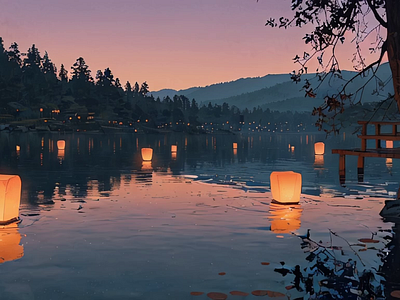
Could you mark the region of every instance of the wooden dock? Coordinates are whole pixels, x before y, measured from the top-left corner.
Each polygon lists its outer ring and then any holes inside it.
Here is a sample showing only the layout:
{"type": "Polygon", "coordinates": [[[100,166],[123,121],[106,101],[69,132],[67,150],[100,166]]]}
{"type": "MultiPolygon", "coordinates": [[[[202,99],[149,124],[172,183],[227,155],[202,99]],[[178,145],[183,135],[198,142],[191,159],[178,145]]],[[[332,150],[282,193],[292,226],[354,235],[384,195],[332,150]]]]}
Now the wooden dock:
{"type": "Polygon", "coordinates": [[[363,182],[364,178],[364,173],[365,157],[399,158],[400,158],[400,148],[381,148],[381,140],[390,141],[400,141],[400,132],[397,131],[397,126],[400,125],[400,122],[390,122],[386,121],[380,122],[359,121],[358,124],[362,125],[362,134],[357,136],[361,139],[361,148],[357,149],[333,149],[332,154],[339,154],[339,179],[341,184],[345,184],[346,165],[345,167],[346,155],[351,155],[358,156],[357,173],[359,182],[363,182]],[[375,125],[375,134],[371,135],[368,135],[367,130],[367,125],[375,125]],[[389,133],[381,133],[382,126],[391,126],[393,132],[389,133]],[[367,149],[367,140],[375,140],[375,148],[367,149]]]}

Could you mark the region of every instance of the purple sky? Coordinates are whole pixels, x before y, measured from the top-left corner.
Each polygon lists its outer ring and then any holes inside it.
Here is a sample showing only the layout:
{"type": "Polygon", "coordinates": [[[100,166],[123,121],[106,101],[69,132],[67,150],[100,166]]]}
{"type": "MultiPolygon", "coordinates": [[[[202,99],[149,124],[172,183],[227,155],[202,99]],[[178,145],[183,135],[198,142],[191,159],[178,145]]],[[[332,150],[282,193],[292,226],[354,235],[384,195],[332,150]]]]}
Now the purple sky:
{"type": "MultiPolygon", "coordinates": [[[[62,62],[68,70],[79,56],[84,57],[94,76],[97,70],[109,67],[115,76],[120,78],[123,86],[128,79],[131,83],[147,81],[152,91],[167,88],[179,89],[234,80],[243,77],[263,76],[270,73],[289,73],[296,67],[291,60],[295,55],[309,49],[302,40],[305,29],[292,28],[288,30],[268,28],[263,25],[269,17],[290,16],[290,0],[238,0],[62,0],[0,0],[0,35],[5,41],[6,49],[14,40],[18,43],[22,52],[35,43],[43,55],[45,50],[58,68],[62,62]]],[[[343,51],[342,67],[350,68],[353,49],[346,46],[343,51]]]]}

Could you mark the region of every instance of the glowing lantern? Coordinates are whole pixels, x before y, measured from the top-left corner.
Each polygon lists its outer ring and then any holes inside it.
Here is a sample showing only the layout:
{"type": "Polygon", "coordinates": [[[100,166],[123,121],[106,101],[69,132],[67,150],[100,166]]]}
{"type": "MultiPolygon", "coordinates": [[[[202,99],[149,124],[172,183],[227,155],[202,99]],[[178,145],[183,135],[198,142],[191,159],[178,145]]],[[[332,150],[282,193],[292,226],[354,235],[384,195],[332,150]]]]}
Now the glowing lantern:
{"type": "Polygon", "coordinates": [[[65,148],[65,140],[58,140],[57,142],[57,146],[59,150],[64,150],[65,148]]]}
{"type": "Polygon", "coordinates": [[[233,149],[237,149],[238,147],[237,143],[233,143],[233,149]]]}
{"type": "Polygon", "coordinates": [[[9,261],[16,260],[23,257],[24,253],[23,247],[24,246],[20,245],[21,235],[18,231],[18,224],[8,224],[10,225],[3,226],[0,230],[0,264],[9,261]]]}
{"type": "Polygon", "coordinates": [[[271,172],[270,179],[271,189],[273,200],[279,203],[286,204],[291,204],[300,202],[300,198],[302,183],[302,178],[301,174],[290,171],[285,172],[271,172]]]}
{"type": "Polygon", "coordinates": [[[17,175],[0,175],[0,224],[7,224],[17,220],[19,215],[19,209],[21,193],[21,178],[17,175]]]}
{"type": "Polygon", "coordinates": [[[153,153],[153,149],[151,148],[142,148],[141,151],[142,159],[145,161],[151,161],[152,159],[153,153]]]}
{"type": "Polygon", "coordinates": [[[16,150],[17,152],[20,151],[20,146],[18,145],[16,145],[16,150]]]}
{"type": "Polygon", "coordinates": [[[293,152],[295,150],[295,146],[291,146],[291,151],[293,152]]]}
{"type": "Polygon", "coordinates": [[[322,142],[319,142],[315,143],[314,147],[315,155],[323,155],[325,151],[325,144],[322,142]]]}
{"type": "Polygon", "coordinates": [[[172,153],[176,153],[177,151],[177,145],[171,145],[171,151],[172,153]]]}
{"type": "Polygon", "coordinates": [[[301,220],[300,220],[302,212],[303,211],[299,205],[288,207],[277,204],[271,203],[270,208],[270,214],[271,214],[268,218],[271,223],[271,230],[275,233],[289,233],[295,231],[301,227],[301,220]]]}
{"type": "Polygon", "coordinates": [[[393,148],[393,141],[386,141],[386,148],[393,148]]]}

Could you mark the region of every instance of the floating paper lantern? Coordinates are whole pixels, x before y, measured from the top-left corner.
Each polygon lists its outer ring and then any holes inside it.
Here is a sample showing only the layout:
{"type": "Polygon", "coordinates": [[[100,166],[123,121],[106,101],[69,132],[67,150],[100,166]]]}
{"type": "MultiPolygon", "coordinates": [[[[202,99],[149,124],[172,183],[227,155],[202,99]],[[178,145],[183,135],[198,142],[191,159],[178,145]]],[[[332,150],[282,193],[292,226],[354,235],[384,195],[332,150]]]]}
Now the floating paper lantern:
{"type": "Polygon", "coordinates": [[[300,198],[302,183],[302,178],[301,174],[290,171],[284,172],[272,172],[270,176],[271,189],[273,200],[279,203],[286,204],[291,204],[300,202],[300,198]]]}
{"type": "Polygon", "coordinates": [[[18,145],[16,145],[16,151],[19,152],[20,150],[20,146],[18,145]]]}
{"type": "Polygon", "coordinates": [[[19,213],[19,209],[21,193],[21,178],[17,175],[0,175],[0,224],[7,224],[12,222],[18,220],[19,213]]]}
{"type": "Polygon", "coordinates": [[[233,143],[233,149],[237,149],[238,147],[237,143],[233,143]]]}
{"type": "Polygon", "coordinates": [[[141,151],[142,159],[145,161],[151,161],[152,159],[153,153],[153,149],[151,148],[142,148],[141,151]]]}
{"type": "Polygon", "coordinates": [[[393,141],[386,141],[386,148],[393,148],[393,141]]]}
{"type": "Polygon", "coordinates": [[[323,155],[325,151],[325,144],[322,142],[319,142],[315,143],[314,147],[315,155],[323,155]]]}
{"type": "Polygon", "coordinates": [[[14,223],[4,226],[2,226],[0,230],[0,264],[5,262],[10,261],[16,260],[24,256],[24,252],[23,247],[20,243],[21,239],[21,235],[18,230],[18,225],[14,223]]]}
{"type": "Polygon", "coordinates": [[[295,146],[291,146],[291,151],[293,152],[295,150],[295,146]]]}
{"type": "Polygon", "coordinates": [[[177,145],[171,145],[171,151],[172,153],[176,153],[177,151],[177,145]]]}
{"type": "Polygon", "coordinates": [[[57,148],[60,150],[64,150],[65,148],[65,140],[58,140],[57,143],[57,148]]]}
{"type": "Polygon", "coordinates": [[[297,230],[301,227],[301,220],[300,220],[302,212],[303,211],[299,205],[291,206],[292,207],[283,206],[278,204],[270,203],[270,215],[268,218],[271,224],[271,230],[275,233],[290,233],[297,230]]]}

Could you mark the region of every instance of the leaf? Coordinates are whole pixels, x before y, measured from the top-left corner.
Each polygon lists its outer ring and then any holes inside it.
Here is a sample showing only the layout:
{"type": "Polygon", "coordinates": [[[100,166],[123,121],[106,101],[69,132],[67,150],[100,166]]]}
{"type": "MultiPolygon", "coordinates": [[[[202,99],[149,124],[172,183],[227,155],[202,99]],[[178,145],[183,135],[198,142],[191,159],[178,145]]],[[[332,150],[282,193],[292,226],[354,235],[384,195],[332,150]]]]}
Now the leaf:
{"type": "Polygon", "coordinates": [[[267,290],[254,290],[256,291],[252,291],[251,294],[255,296],[265,296],[269,293],[268,292],[267,290]]]}
{"type": "Polygon", "coordinates": [[[244,297],[249,295],[248,293],[240,291],[231,291],[230,294],[236,296],[234,295],[239,296],[244,296],[244,297]]]}
{"type": "Polygon", "coordinates": [[[211,292],[207,294],[207,297],[213,300],[223,300],[227,299],[228,296],[226,294],[217,292],[211,292]]]}
{"type": "Polygon", "coordinates": [[[363,238],[358,240],[363,243],[379,243],[379,241],[377,240],[375,240],[367,238],[363,238]]]}
{"type": "Polygon", "coordinates": [[[390,295],[395,298],[396,298],[400,299],[400,290],[395,290],[393,291],[392,291],[390,295]]]}
{"type": "Polygon", "coordinates": [[[204,292],[191,292],[190,295],[195,296],[199,296],[204,294],[204,292]]]}
{"type": "Polygon", "coordinates": [[[271,291],[267,291],[268,296],[271,297],[283,297],[286,295],[284,294],[279,292],[271,291]]]}
{"type": "Polygon", "coordinates": [[[261,262],[261,265],[270,265],[270,263],[268,262],[261,262]]]}
{"type": "Polygon", "coordinates": [[[221,276],[223,276],[227,274],[225,272],[221,272],[217,274],[221,276]]]}

